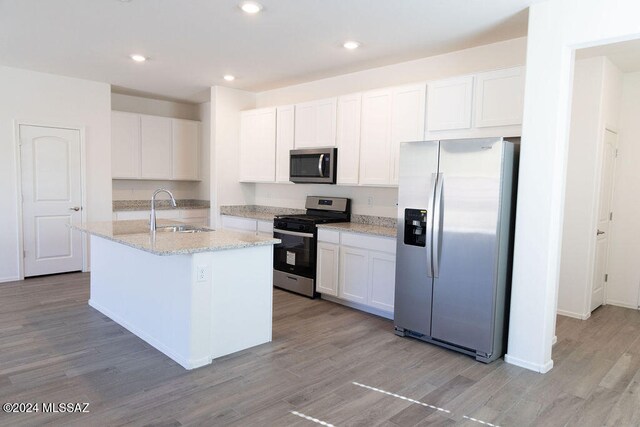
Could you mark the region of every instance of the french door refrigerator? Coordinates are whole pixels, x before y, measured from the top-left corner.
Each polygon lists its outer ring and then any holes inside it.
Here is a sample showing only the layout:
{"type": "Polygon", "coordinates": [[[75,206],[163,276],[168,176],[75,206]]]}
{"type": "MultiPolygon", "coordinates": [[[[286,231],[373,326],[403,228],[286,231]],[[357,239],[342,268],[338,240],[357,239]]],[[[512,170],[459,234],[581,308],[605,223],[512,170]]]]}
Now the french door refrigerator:
{"type": "Polygon", "coordinates": [[[519,138],[482,138],[401,143],[400,152],[395,305],[394,312],[395,333],[436,344],[474,356],[477,360],[488,363],[502,356],[505,348],[506,313],[510,286],[519,138]]]}

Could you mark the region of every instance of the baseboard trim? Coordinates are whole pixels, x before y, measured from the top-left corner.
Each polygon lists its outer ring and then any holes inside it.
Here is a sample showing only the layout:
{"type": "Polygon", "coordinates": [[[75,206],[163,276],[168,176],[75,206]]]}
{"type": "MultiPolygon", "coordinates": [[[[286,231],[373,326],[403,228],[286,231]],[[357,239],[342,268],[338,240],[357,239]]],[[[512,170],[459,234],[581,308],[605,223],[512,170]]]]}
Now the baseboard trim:
{"type": "Polygon", "coordinates": [[[527,369],[533,371],[541,373],[546,373],[550,371],[553,367],[553,360],[550,360],[544,364],[540,364],[528,361],[505,354],[504,358],[507,363],[527,369]]]}
{"type": "Polygon", "coordinates": [[[634,305],[619,301],[607,299],[606,304],[608,305],[612,305],[620,307],[633,309],[637,310],[640,308],[636,305],[634,305]]]}
{"type": "Polygon", "coordinates": [[[391,313],[378,309],[365,305],[344,300],[333,296],[322,294],[321,299],[336,303],[342,305],[372,314],[388,319],[393,320],[393,313],[391,313]]]}
{"type": "Polygon", "coordinates": [[[129,324],[129,323],[113,312],[90,299],[88,305],[95,309],[129,331],[175,361],[187,370],[198,368],[212,363],[212,358],[210,357],[195,359],[188,359],[175,353],[154,338],[150,336],[146,333],[129,324]]]}
{"type": "Polygon", "coordinates": [[[15,277],[10,277],[0,278],[0,283],[11,282],[16,281],[20,281],[21,279],[21,278],[17,276],[15,277]]]}
{"type": "Polygon", "coordinates": [[[557,314],[568,317],[575,318],[581,320],[587,320],[591,315],[591,313],[581,314],[569,311],[558,309],[557,314]]]}

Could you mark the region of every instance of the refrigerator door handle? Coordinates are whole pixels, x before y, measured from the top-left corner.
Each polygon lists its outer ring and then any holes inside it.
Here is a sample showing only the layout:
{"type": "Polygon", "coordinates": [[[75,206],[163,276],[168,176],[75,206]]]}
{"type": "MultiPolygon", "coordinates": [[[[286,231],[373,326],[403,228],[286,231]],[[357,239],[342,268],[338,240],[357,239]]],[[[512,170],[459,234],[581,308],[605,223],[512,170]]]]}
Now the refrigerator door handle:
{"type": "Polygon", "coordinates": [[[434,185],[429,190],[429,198],[427,211],[426,226],[426,239],[427,237],[426,246],[427,272],[427,276],[430,278],[434,278],[432,252],[433,240],[434,211],[434,199],[435,187],[437,186],[438,174],[433,172],[431,181],[434,185]]]}
{"type": "Polygon", "coordinates": [[[432,253],[432,270],[434,279],[439,277],[439,271],[440,257],[442,246],[443,211],[443,197],[444,175],[443,173],[438,173],[435,194],[435,201],[433,213],[432,247],[431,249],[432,253]]]}

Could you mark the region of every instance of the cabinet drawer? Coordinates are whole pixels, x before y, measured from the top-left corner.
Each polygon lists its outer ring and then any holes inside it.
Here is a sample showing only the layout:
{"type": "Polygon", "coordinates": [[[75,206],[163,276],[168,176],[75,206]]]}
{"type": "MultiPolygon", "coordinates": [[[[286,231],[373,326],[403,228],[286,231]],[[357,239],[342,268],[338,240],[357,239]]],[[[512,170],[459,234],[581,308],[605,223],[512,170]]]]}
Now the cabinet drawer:
{"type": "Polygon", "coordinates": [[[257,221],[253,219],[244,218],[240,217],[226,216],[221,217],[222,228],[241,230],[246,231],[257,231],[257,221]]]}
{"type": "Polygon", "coordinates": [[[262,233],[273,234],[273,222],[271,221],[257,221],[257,228],[258,232],[262,233]]]}
{"type": "Polygon", "coordinates": [[[184,209],[186,210],[181,210],[181,218],[207,218],[209,215],[209,209],[184,209]]]}
{"type": "Polygon", "coordinates": [[[352,233],[341,233],[341,244],[343,245],[377,251],[384,252],[391,254],[396,254],[396,240],[392,238],[376,237],[352,233]]]}
{"type": "Polygon", "coordinates": [[[340,242],[340,232],[338,231],[324,229],[320,228],[319,230],[318,228],[318,241],[321,242],[326,242],[330,243],[339,244],[340,242]]]}

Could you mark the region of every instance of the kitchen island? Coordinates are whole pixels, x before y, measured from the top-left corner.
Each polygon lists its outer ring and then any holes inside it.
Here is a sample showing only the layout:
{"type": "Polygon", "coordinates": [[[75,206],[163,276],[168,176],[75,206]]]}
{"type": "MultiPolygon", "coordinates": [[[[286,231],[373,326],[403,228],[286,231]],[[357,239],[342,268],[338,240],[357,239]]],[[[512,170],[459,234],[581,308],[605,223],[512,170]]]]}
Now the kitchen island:
{"type": "Polygon", "coordinates": [[[91,277],[89,305],[121,325],[187,369],[192,369],[209,364],[215,358],[271,341],[272,333],[272,281],[273,245],[281,241],[268,236],[224,230],[193,232],[194,230],[171,231],[168,221],[158,221],[158,231],[150,234],[147,220],[90,223],[77,228],[91,236],[91,277]]]}

